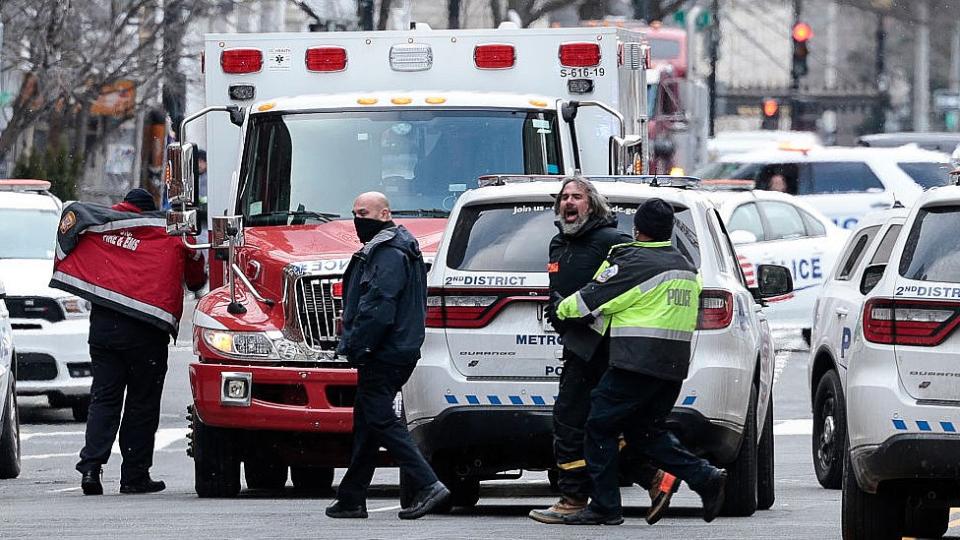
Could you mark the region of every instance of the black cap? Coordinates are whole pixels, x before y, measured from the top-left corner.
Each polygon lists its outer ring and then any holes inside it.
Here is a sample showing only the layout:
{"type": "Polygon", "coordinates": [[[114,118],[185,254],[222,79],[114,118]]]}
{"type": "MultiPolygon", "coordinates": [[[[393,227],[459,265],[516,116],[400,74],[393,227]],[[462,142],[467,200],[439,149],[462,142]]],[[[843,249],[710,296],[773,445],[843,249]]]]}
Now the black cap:
{"type": "Polygon", "coordinates": [[[674,211],[671,205],[658,198],[653,198],[647,200],[640,205],[634,218],[634,226],[637,232],[647,235],[655,241],[665,241],[670,240],[672,234],[674,223],[674,211]]]}
{"type": "Polygon", "coordinates": [[[130,190],[124,198],[124,201],[134,205],[143,211],[155,211],[157,208],[153,197],[147,190],[140,188],[136,188],[131,190],[130,190]]]}

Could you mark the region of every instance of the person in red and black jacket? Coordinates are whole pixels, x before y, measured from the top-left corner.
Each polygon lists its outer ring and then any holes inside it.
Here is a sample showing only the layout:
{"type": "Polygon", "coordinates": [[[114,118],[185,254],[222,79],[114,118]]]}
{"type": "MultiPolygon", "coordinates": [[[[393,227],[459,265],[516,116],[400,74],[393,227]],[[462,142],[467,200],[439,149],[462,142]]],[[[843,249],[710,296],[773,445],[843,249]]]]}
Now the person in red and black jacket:
{"type": "Polygon", "coordinates": [[[137,188],[129,192],[122,202],[109,208],[94,204],[74,203],[64,208],[57,239],[57,254],[51,286],[67,290],[92,302],[89,341],[93,378],[84,445],[76,468],[82,474],[81,487],[86,495],[102,495],[102,466],[108,462],[118,429],[122,459],[120,482],[120,493],[146,493],[165,490],[165,483],[150,478],[155,436],[159,422],[161,396],[166,372],[170,336],[176,337],[182,306],[184,281],[190,290],[197,290],[206,283],[203,255],[186,247],[180,238],[166,235],[164,214],[158,211],[153,197],[145,190],[137,188]]]}

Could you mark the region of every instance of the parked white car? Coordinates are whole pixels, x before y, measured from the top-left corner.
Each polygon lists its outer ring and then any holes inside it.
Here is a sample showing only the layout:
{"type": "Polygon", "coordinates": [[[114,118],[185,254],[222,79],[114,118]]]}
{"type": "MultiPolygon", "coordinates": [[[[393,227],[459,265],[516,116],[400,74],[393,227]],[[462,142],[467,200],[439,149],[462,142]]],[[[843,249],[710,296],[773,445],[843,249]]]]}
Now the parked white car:
{"type": "Polygon", "coordinates": [[[19,413],[16,396],[16,370],[14,346],[9,314],[4,301],[6,295],[3,283],[0,280],[0,479],[16,478],[19,474],[21,462],[19,413]]]}
{"type": "MultiPolygon", "coordinates": [[[[548,296],[548,243],[557,230],[552,205],[562,177],[495,177],[482,180],[483,187],[463,193],[454,207],[428,280],[427,332],[420,362],[403,391],[404,410],[412,435],[454,495],[455,505],[473,505],[479,499],[479,482],[516,469],[547,469],[555,466],[552,449],[552,408],[562,367],[562,341],[542,315],[548,296]]],[[[598,190],[610,200],[624,232],[632,230],[632,216],[642,201],[657,196],[675,205],[677,221],[673,243],[700,268],[704,288],[701,297],[701,318],[694,339],[690,370],[668,424],[688,446],[730,470],[725,515],[748,515],[771,506],[774,499],[772,417],[773,344],[757,290],[749,291],[718,213],[702,191],[641,184],[641,177],[595,178],[598,190]]],[[[781,277],[780,295],[789,291],[789,273],[782,267],[759,266],[758,271],[766,277],[781,277]]],[[[686,179],[659,180],[686,186],[686,179]]]]}
{"type": "Polygon", "coordinates": [[[843,491],[842,530],[844,539],[878,539],[908,536],[940,538],[948,528],[950,507],[960,503],[958,456],[960,452],[960,373],[957,368],[960,341],[960,237],[960,186],[938,188],[923,195],[914,208],[871,219],[853,235],[834,278],[824,289],[818,306],[811,365],[811,383],[817,390],[814,396],[814,456],[817,463],[818,449],[834,458],[823,471],[833,487],[839,476],[843,491]],[[830,415],[817,413],[818,406],[830,415]]]}
{"type": "Polygon", "coordinates": [[[50,182],[34,180],[0,180],[0,276],[7,288],[6,304],[10,315],[18,352],[17,391],[19,395],[46,395],[52,407],[70,407],[77,421],[86,420],[92,378],[91,363],[87,341],[89,329],[89,303],[73,295],[48,286],[52,273],[56,237],[62,205],[59,199],[49,193],[50,182]]]}
{"type": "Polygon", "coordinates": [[[896,200],[908,207],[913,205],[925,189],[949,184],[949,160],[947,154],[922,150],[913,145],[895,148],[847,148],[835,147],[798,150],[764,151],[726,156],[698,171],[694,175],[706,179],[744,179],[756,181],[756,189],[767,189],[774,175],[783,176],[790,194],[797,195],[832,219],[838,226],[849,229],[855,227],[859,219],[868,212],[892,207],[896,200]]]}
{"type": "Polygon", "coordinates": [[[778,264],[790,269],[795,287],[789,295],[767,300],[769,306],[764,312],[773,327],[800,328],[808,341],[813,320],[814,306],[820,288],[833,269],[849,232],[837,226],[827,217],[800,198],[780,192],[750,189],[750,185],[727,184],[716,190],[717,185],[705,182],[709,197],[716,205],[733,243],[749,287],[755,287],[755,269],[760,264],[778,264]]]}

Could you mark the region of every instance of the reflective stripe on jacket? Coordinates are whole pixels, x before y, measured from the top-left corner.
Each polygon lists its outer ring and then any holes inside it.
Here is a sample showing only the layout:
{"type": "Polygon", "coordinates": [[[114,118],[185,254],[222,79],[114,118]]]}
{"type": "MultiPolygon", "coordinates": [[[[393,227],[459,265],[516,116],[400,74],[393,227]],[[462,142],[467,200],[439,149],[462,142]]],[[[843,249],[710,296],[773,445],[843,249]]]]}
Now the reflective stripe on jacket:
{"type": "Polygon", "coordinates": [[[558,307],[557,315],[560,319],[594,317],[590,327],[599,334],[610,331],[610,366],[669,380],[682,381],[687,375],[690,357],[690,345],[697,322],[701,285],[697,269],[667,241],[663,242],[635,242],[615,246],[597,272],[592,282],[576,293],[564,299],[558,307]]]}

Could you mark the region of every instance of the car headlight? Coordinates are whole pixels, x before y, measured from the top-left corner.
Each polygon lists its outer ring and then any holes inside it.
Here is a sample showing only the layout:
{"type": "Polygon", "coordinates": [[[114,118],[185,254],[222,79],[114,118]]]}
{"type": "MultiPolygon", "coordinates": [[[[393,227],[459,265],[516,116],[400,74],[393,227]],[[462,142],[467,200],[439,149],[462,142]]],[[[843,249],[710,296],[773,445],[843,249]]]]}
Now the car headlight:
{"type": "Polygon", "coordinates": [[[76,296],[68,296],[66,297],[58,298],[57,301],[60,305],[67,319],[73,319],[86,318],[90,316],[91,303],[88,301],[76,296]]]}
{"type": "Polygon", "coordinates": [[[271,339],[265,333],[257,332],[234,332],[222,330],[202,329],[203,341],[211,348],[225,354],[233,356],[252,357],[267,359],[277,359],[278,357],[271,339]]]}

